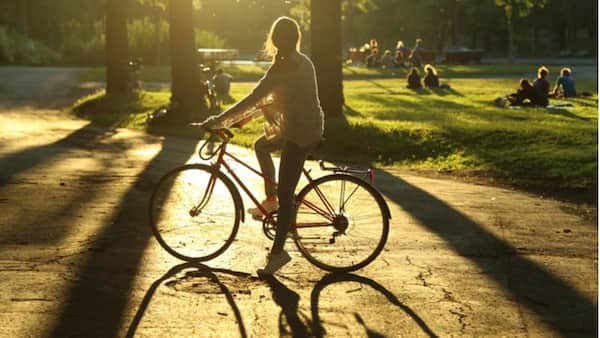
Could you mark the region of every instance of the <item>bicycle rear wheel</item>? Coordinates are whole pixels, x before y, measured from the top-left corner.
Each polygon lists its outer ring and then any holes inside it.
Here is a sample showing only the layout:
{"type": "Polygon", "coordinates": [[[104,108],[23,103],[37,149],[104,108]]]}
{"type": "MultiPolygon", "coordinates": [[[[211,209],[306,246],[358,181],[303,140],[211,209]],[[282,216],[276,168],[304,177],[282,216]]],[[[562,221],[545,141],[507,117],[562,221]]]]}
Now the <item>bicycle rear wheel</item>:
{"type": "Polygon", "coordinates": [[[384,248],[389,232],[389,212],[386,203],[377,190],[363,180],[347,174],[335,174],[322,177],[314,181],[302,189],[297,198],[296,229],[297,234],[295,242],[300,252],[313,264],[328,271],[343,272],[352,271],[362,268],[374,260],[384,248]]]}
{"type": "Polygon", "coordinates": [[[179,167],[174,169],[161,178],[154,191],[150,203],[150,219],[153,233],[160,244],[164,249],[177,258],[187,261],[205,261],[216,257],[221,254],[231,245],[238,231],[242,207],[240,196],[232,182],[220,172],[215,172],[210,166],[198,164],[179,167]]]}

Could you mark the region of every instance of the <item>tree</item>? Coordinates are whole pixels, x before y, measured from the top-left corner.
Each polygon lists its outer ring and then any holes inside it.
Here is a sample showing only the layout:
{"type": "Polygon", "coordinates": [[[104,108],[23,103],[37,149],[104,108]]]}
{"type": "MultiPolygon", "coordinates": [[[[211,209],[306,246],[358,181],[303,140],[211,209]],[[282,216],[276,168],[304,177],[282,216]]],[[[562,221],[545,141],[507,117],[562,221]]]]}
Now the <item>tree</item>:
{"type": "Polygon", "coordinates": [[[167,0],[137,0],[137,3],[143,8],[148,9],[144,14],[150,16],[153,22],[154,27],[153,38],[154,51],[152,59],[152,63],[156,65],[160,65],[161,61],[160,57],[161,53],[161,42],[160,35],[161,24],[163,20],[164,13],[167,7],[167,0]]]}
{"type": "Polygon", "coordinates": [[[342,107],[344,102],[342,81],[341,34],[341,4],[340,0],[329,0],[325,1],[317,0],[311,0],[311,57],[315,65],[318,83],[320,100],[327,117],[342,116],[342,107]]]}
{"type": "Polygon", "coordinates": [[[524,17],[528,15],[535,6],[543,7],[546,1],[547,0],[496,0],[496,5],[504,9],[507,26],[508,36],[508,58],[510,63],[514,62],[514,20],[517,16],[524,17]]]}
{"type": "Polygon", "coordinates": [[[107,95],[125,95],[128,91],[128,47],[127,24],[128,1],[118,0],[108,0],[106,4],[106,77],[107,81],[106,90],[107,95]]]}
{"type": "Polygon", "coordinates": [[[207,112],[206,104],[203,99],[202,87],[203,85],[200,78],[197,53],[195,48],[193,20],[193,5],[192,0],[170,0],[169,4],[171,73],[171,101],[173,104],[173,118],[176,122],[183,123],[193,120],[200,120],[203,116],[196,116],[198,112],[201,114],[207,112]]]}

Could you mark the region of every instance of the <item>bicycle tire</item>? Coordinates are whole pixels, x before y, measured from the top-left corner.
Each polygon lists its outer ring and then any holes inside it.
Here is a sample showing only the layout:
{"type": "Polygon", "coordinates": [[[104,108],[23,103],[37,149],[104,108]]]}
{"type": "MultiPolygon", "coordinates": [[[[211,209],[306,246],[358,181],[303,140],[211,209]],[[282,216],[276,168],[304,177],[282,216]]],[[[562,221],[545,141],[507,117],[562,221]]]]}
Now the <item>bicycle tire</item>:
{"type": "Polygon", "coordinates": [[[386,202],[378,191],[368,183],[356,177],[346,174],[333,174],[316,179],[301,190],[297,198],[295,220],[297,236],[295,236],[294,241],[299,251],[309,262],[322,269],[333,272],[347,272],[361,269],[373,261],[382,251],[388,239],[390,214],[386,202]],[[327,218],[307,205],[310,203],[331,216],[327,218]],[[334,196],[339,196],[337,206],[327,206],[325,200],[330,204],[334,196]],[[367,230],[371,230],[370,238],[358,236],[353,240],[350,235],[366,234],[367,230]],[[332,223],[328,226],[307,227],[308,224],[332,223]],[[341,194],[348,183],[353,187],[348,190],[349,195],[341,194]],[[359,204],[361,209],[348,211],[349,207],[356,208],[359,204]],[[336,232],[343,232],[334,236],[336,232]],[[344,228],[344,221],[347,223],[344,228]],[[338,225],[334,226],[335,221],[338,225]]]}
{"type": "Polygon", "coordinates": [[[170,171],[160,179],[153,192],[150,202],[150,223],[154,236],[162,247],[169,253],[175,257],[188,262],[206,261],[215,258],[224,252],[233,242],[237,233],[243,209],[240,195],[232,181],[221,172],[216,171],[210,166],[202,164],[192,164],[178,167],[170,171]],[[208,186],[211,178],[215,178],[213,188],[209,191],[208,186]],[[198,207],[205,201],[204,205],[197,214],[193,214],[198,207]],[[205,195],[209,197],[204,200],[205,195]]]}

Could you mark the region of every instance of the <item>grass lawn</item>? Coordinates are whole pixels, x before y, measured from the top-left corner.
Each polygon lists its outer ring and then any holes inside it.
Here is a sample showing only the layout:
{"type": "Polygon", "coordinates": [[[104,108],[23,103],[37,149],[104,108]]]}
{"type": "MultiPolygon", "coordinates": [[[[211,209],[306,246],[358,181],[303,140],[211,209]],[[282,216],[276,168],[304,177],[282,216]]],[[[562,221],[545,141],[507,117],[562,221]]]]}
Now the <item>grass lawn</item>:
{"type": "MultiPolygon", "coordinates": [[[[451,84],[452,90],[423,90],[416,92],[403,88],[404,79],[384,79],[345,80],[346,119],[328,121],[326,132],[327,142],[319,151],[325,159],[434,170],[502,179],[522,188],[561,189],[583,189],[592,191],[597,186],[597,144],[598,108],[597,97],[564,101],[552,100],[551,103],[570,102],[576,107],[565,109],[529,108],[521,109],[496,108],[492,103],[493,99],[513,91],[517,84],[517,79],[455,79],[441,82],[451,84]]],[[[78,114],[107,125],[144,129],[146,116],[155,107],[168,102],[169,92],[145,92],[125,102],[108,100],[101,93],[79,100],[72,109],[78,114]]],[[[233,142],[249,147],[262,132],[261,121],[255,120],[237,132],[233,142]]],[[[243,97],[253,86],[252,82],[232,83],[232,94],[235,99],[243,97]]],[[[596,81],[577,81],[578,90],[595,92],[596,81]]]]}

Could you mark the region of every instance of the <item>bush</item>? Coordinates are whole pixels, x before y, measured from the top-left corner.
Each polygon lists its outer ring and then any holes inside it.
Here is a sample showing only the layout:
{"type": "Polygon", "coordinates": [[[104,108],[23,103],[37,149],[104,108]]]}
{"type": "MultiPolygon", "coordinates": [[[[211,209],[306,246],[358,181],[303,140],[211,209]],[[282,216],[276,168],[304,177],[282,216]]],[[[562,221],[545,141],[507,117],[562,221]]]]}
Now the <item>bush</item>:
{"type": "Polygon", "coordinates": [[[34,40],[15,32],[10,31],[5,27],[0,26],[0,63],[11,63],[35,65],[43,65],[57,63],[61,58],[60,54],[50,48],[40,41],[34,40]]]}

